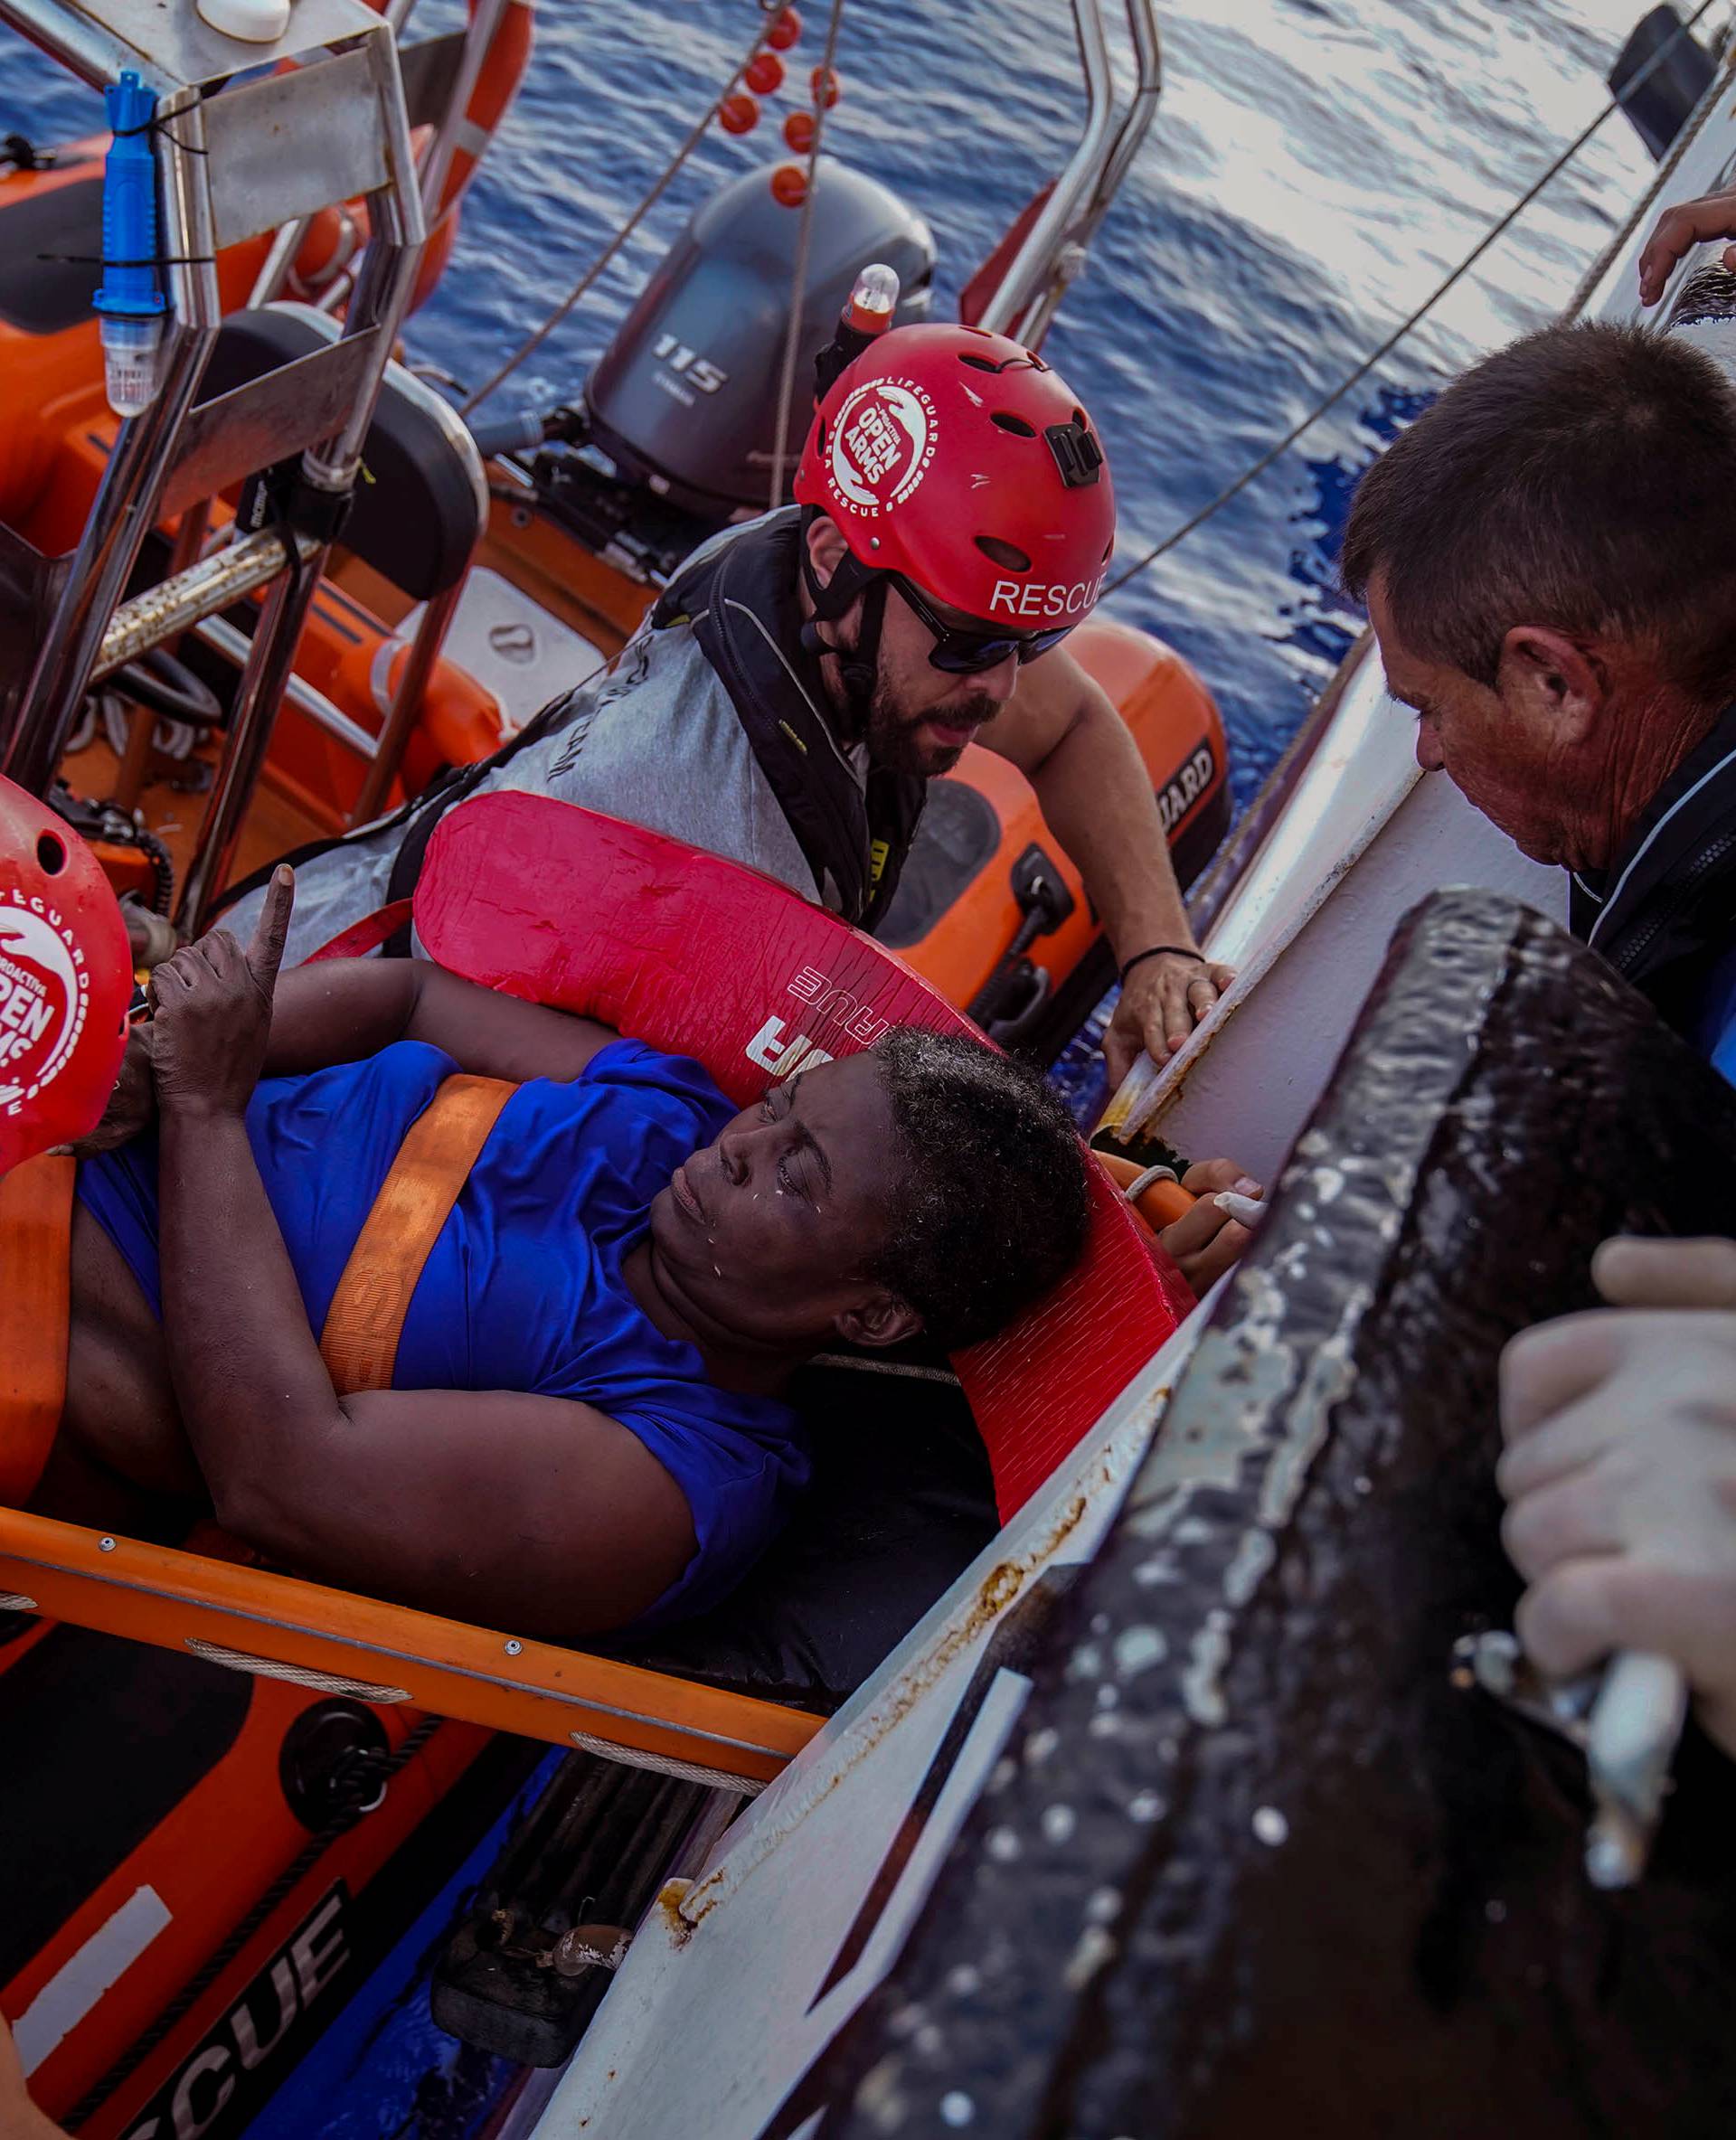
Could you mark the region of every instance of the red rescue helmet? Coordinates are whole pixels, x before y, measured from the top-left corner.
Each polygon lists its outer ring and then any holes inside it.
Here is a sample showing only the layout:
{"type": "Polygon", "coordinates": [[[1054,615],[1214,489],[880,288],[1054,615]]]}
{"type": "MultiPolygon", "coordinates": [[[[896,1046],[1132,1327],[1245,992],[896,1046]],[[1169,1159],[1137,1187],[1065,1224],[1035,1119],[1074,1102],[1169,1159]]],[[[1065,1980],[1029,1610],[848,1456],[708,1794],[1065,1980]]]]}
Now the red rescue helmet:
{"type": "Polygon", "coordinates": [[[842,372],[816,412],[795,480],[794,498],[834,521],[861,570],[899,573],[954,609],[1018,634],[1052,633],[1079,623],[1094,605],[1114,547],[1114,492],[1098,436],[1070,388],[1041,358],[1005,336],[959,325],[920,325],[890,329],[842,372]]]}
{"type": "Polygon", "coordinates": [[[116,1079],[125,1045],[134,976],[127,932],[116,899],[93,853],[61,817],[10,781],[0,779],[0,1174],[42,1151],[86,1135],[99,1120],[116,1079]]]}

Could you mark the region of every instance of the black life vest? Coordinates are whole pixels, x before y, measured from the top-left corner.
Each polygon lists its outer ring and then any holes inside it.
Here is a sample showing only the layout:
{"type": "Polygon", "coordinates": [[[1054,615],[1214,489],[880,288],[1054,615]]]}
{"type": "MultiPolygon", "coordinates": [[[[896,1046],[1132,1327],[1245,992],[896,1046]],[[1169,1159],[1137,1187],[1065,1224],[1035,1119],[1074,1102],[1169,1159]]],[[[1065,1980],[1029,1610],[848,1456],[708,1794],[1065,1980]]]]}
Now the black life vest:
{"type": "Polygon", "coordinates": [[[927,797],[927,778],[871,767],[863,779],[844,754],[835,731],[818,663],[803,646],[797,589],[800,511],[791,507],[722,541],[676,576],[651,612],[654,630],[686,626],[727,693],[760,766],[815,877],[846,919],[870,930],[889,909],[927,797]]]}

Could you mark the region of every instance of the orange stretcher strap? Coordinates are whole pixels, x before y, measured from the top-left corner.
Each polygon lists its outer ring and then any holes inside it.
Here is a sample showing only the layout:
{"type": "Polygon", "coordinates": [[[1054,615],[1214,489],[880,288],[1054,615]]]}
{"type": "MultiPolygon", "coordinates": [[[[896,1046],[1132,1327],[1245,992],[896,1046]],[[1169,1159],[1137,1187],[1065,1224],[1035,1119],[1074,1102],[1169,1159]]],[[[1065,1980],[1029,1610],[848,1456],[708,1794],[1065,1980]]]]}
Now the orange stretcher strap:
{"type": "Polygon", "coordinates": [[[76,1162],[69,1156],[42,1155],[18,1165],[0,1178],[0,1504],[21,1507],[34,1488],[56,1436],[65,1399],[70,1321],[71,1235],[76,1162]]]}
{"type": "Polygon", "coordinates": [[[505,1105],[518,1088],[512,1082],[468,1075],[448,1078],[406,1136],[345,1264],[331,1302],[321,1338],[321,1353],[338,1394],[391,1388],[402,1325],[427,1259],[505,1105]]]}

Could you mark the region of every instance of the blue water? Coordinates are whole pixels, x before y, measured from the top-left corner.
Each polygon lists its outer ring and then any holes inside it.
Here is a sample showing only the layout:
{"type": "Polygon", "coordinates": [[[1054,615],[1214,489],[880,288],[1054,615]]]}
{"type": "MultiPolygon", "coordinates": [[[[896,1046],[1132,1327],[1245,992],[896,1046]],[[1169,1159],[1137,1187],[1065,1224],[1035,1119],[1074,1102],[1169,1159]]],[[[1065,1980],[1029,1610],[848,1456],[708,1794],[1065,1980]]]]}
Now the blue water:
{"type": "MultiPolygon", "coordinates": [[[[1602,78],[1642,0],[1165,0],[1165,96],[1140,159],[1052,335],[1048,352],[1093,412],[1109,448],[1129,556],[1187,517],[1377,343],[1604,101],[1602,78]]],[[[1484,348],[1543,320],[1561,304],[1650,166],[1618,115],[1431,324],[1270,474],[1112,605],[1174,642],[1199,665],[1223,707],[1233,740],[1237,797],[1249,796],[1330,669],[1355,621],[1330,591],[1330,556],[1346,486],[1399,409],[1484,348]]],[[[416,325],[415,345],[467,380],[485,375],[599,249],[731,65],[755,19],[752,0],[565,0],[548,9],[532,77],[475,195],[453,273],[416,325]]],[[[939,302],[950,301],[1025,199],[1071,153],[1083,105],[1064,0],[848,1],[838,49],[845,94],[828,123],[827,144],[896,189],[929,219],[940,247],[939,302]]],[[[568,395],[691,207],[726,175],[782,156],[774,124],[788,94],[743,141],[714,134],[585,306],[527,368],[531,399],[568,395]]],[[[826,0],[806,0],[802,70],[820,57],[826,0]]],[[[429,21],[458,19],[458,0],[422,0],[429,21]]]]}

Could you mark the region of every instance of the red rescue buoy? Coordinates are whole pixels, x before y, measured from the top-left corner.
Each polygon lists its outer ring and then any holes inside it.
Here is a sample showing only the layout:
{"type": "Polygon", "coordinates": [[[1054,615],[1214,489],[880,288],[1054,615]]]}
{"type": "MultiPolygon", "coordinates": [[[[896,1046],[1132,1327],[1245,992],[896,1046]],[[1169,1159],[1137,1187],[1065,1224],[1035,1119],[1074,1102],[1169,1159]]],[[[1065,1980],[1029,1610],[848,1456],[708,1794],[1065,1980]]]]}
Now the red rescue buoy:
{"type": "Polygon", "coordinates": [[[772,173],[770,183],[774,198],[787,207],[799,207],[807,196],[807,182],[806,171],[800,165],[788,164],[778,166],[772,173]]]}
{"type": "Polygon", "coordinates": [[[737,92],[724,98],[720,104],[718,114],[720,123],[725,131],[735,136],[746,135],[757,126],[760,114],[759,103],[751,94],[737,92]]]}
{"type": "Polygon", "coordinates": [[[835,107],[841,96],[841,79],[836,71],[816,66],[810,78],[810,90],[813,104],[829,110],[835,107]]]}
{"type": "Polygon", "coordinates": [[[743,80],[748,90],[761,97],[773,95],[782,87],[785,80],[785,66],[774,52],[767,51],[755,54],[744,70],[743,80]]]}
{"type": "Polygon", "coordinates": [[[788,114],[782,125],[783,138],[791,151],[799,156],[806,156],[811,151],[816,129],[814,116],[809,111],[797,111],[788,114]]]}
{"type": "Polygon", "coordinates": [[[802,19],[797,8],[790,6],[783,9],[772,23],[766,34],[766,44],[778,51],[788,50],[799,42],[802,33],[802,19]]]}

